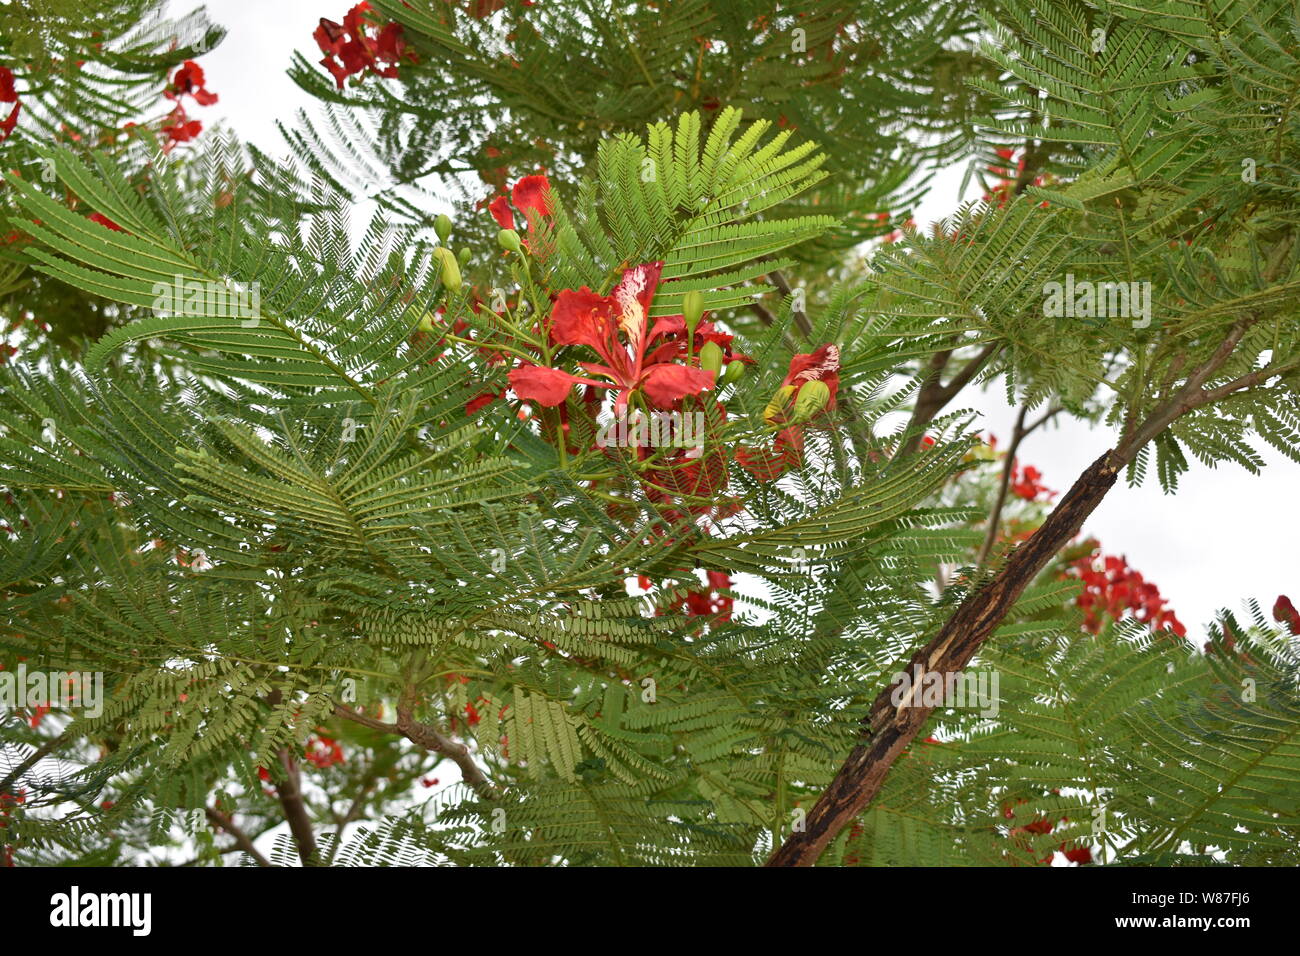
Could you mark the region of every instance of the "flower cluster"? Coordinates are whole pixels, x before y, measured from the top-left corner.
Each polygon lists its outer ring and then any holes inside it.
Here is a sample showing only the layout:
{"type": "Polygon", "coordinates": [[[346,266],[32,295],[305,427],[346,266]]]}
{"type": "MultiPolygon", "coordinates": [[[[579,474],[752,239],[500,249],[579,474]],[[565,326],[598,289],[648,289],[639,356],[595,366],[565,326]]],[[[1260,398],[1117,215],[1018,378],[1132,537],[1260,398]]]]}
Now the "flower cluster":
{"type": "MultiPolygon", "coordinates": [[[[610,456],[625,455],[634,470],[599,479],[612,517],[624,513],[617,493],[637,491],[658,506],[667,525],[651,533],[669,535],[673,528],[702,518],[701,531],[738,510],[727,494],[733,460],[761,481],[774,481],[791,468],[803,466],[805,428],[829,426],[839,386],[839,348],[829,343],[791,360],[787,373],[763,414],[764,437],[751,445],[731,445],[720,435],[729,415],[719,396],[725,387],[739,380],[754,359],[739,352],[732,336],[707,316],[701,291],[684,289],[680,314],[653,316],[657,296],[664,289],[662,260],[627,265],[608,294],[585,286],[553,290],[525,290],[519,297],[541,304],[541,314],[521,327],[509,303],[492,305],[491,333],[502,337],[474,345],[494,363],[509,365],[506,390],[483,392],[467,404],[470,415],[512,395],[525,405],[519,416],[530,417],[537,408],[544,439],[562,450],[561,460],[576,457],[607,472],[601,463],[610,456]],[[615,422],[647,421],[656,416],[695,416],[710,423],[686,442],[608,441],[608,428],[597,416],[612,410],[615,422]]],[[[527,175],[483,204],[501,230],[498,239],[505,252],[521,257],[524,275],[553,248],[555,203],[546,175],[527,175]],[[517,222],[528,231],[524,239],[515,230],[517,222]]],[[[727,621],[732,612],[731,576],[723,569],[702,569],[708,576],[701,586],[683,591],[673,607],[694,616],[727,621]]],[[[461,322],[450,327],[434,313],[422,334],[443,334],[443,340],[468,344],[472,338],[461,322]]],[[[471,290],[468,299],[476,307],[478,295],[471,290]]]]}
{"type": "Polygon", "coordinates": [[[198,64],[188,59],[178,69],[171,81],[163,92],[164,97],[176,103],[175,107],[165,119],[161,128],[167,139],[163,149],[168,153],[175,145],[195,139],[202,130],[202,121],[189,118],[184,105],[184,96],[191,96],[198,106],[208,106],[218,102],[218,95],[206,90],[204,71],[198,64]]]}
{"type": "Polygon", "coordinates": [[[1186,629],[1169,607],[1155,584],[1144,579],[1141,573],[1129,567],[1125,558],[1102,554],[1099,545],[1093,540],[1091,552],[1072,562],[1067,573],[1080,578],[1084,584],[1084,589],[1077,599],[1078,606],[1084,610],[1086,628],[1093,633],[1099,632],[1105,617],[1116,621],[1127,613],[1156,630],[1169,629],[1182,638],[1186,636],[1186,629]]]}
{"type": "Polygon", "coordinates": [[[1049,489],[1041,483],[1042,475],[1038,469],[1032,466],[1025,466],[1022,471],[1017,460],[1013,464],[1010,485],[1011,492],[1018,497],[1031,502],[1038,500],[1041,494],[1044,501],[1049,501],[1058,493],[1049,489]]]}
{"type": "Polygon", "coordinates": [[[365,15],[371,12],[370,4],[364,0],[348,10],[341,24],[322,17],[312,36],[325,56],[320,62],[335,78],[338,89],[342,89],[347,78],[367,71],[385,78],[396,78],[401,60],[419,62],[414,52],[407,49],[402,26],[395,22],[384,24],[372,37],[370,30],[379,25],[365,15]]]}
{"type": "Polygon", "coordinates": [[[341,745],[334,739],[323,734],[319,734],[308,739],[305,746],[305,756],[308,761],[317,767],[323,769],[345,761],[341,745]]]}

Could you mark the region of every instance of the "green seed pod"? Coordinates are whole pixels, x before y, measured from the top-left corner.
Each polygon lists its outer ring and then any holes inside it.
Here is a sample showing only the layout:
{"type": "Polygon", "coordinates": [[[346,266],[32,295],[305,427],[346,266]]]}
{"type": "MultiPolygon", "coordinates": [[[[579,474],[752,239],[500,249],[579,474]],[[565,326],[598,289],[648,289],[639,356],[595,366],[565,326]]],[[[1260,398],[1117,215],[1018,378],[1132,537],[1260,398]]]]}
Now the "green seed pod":
{"type": "Polygon", "coordinates": [[[725,370],[721,379],[721,385],[725,386],[733,384],[741,379],[745,372],[744,362],[739,361],[732,361],[726,365],[725,370]]]}
{"type": "Polygon", "coordinates": [[[697,290],[693,290],[686,293],[683,297],[683,315],[687,329],[693,334],[702,317],[704,308],[704,301],[703,294],[697,290]]]}
{"type": "Polygon", "coordinates": [[[513,229],[501,229],[498,233],[497,238],[498,244],[505,250],[511,252],[518,252],[522,249],[521,239],[517,231],[513,229]]]}
{"type": "Polygon", "coordinates": [[[713,371],[716,375],[721,369],[723,358],[723,351],[715,342],[706,342],[699,352],[700,368],[706,370],[713,371]]]}
{"type": "Polygon", "coordinates": [[[824,381],[814,380],[804,384],[799,390],[795,398],[792,421],[796,423],[806,422],[827,407],[830,399],[830,389],[824,381]]]}
{"type": "Polygon", "coordinates": [[[433,250],[433,255],[440,265],[442,285],[454,294],[461,289],[463,284],[457,259],[446,247],[438,247],[433,250]]]}
{"type": "Polygon", "coordinates": [[[434,228],[439,240],[445,245],[453,229],[453,224],[451,219],[445,214],[439,214],[435,220],[434,228]]]}

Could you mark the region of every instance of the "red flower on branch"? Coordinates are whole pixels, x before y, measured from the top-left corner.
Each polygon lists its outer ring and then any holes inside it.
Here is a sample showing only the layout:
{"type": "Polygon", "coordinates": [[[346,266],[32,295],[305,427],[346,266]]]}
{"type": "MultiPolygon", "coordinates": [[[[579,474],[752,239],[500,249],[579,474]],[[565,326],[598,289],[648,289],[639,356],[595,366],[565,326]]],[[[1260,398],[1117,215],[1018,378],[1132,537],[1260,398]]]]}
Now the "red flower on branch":
{"type": "Polygon", "coordinates": [[[714,386],[714,373],[673,361],[686,353],[686,343],[670,334],[682,321],[680,316],[658,320],[651,328],[648,314],[664,263],[655,262],[628,269],[610,296],[601,296],[584,287],[559,292],[550,319],[550,341],[560,346],[584,346],[594,350],[604,363],[580,362],[580,367],[596,378],[578,376],[560,369],[526,364],[509,372],[508,379],[517,396],[551,408],[564,402],[574,384],[616,390],[616,409],[623,414],[632,393],[640,391],[655,409],[670,409],[685,396],[695,395],[714,386]]]}
{"type": "Polygon", "coordinates": [[[164,91],[164,97],[179,102],[184,95],[191,95],[199,106],[208,106],[218,102],[218,95],[205,89],[205,78],[202,66],[191,60],[186,60],[177,71],[168,87],[164,91]]]}
{"type": "Polygon", "coordinates": [[[366,71],[387,78],[396,78],[401,61],[418,62],[416,55],[407,48],[402,26],[394,21],[379,27],[377,34],[371,37],[369,30],[378,25],[365,15],[371,11],[369,3],[364,0],[349,10],[341,24],[321,17],[313,36],[325,56],[320,62],[334,76],[338,89],[342,89],[346,78],[366,71]]]}

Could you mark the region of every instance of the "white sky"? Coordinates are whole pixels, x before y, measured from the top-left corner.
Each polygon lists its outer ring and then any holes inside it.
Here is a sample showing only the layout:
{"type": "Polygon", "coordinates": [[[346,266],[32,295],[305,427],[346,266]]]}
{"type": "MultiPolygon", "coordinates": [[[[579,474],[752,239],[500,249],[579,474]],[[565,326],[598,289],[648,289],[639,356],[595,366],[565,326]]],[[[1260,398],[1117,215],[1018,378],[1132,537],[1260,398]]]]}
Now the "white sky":
{"type": "MultiPolygon", "coordinates": [[[[1255,597],[1268,609],[1280,592],[1300,600],[1300,508],[1295,506],[1298,467],[1265,447],[1261,452],[1269,465],[1260,476],[1252,476],[1233,464],[1212,471],[1194,462],[1175,497],[1164,496],[1152,474],[1141,490],[1117,486],[1083,530],[1101,541],[1107,552],[1126,555],[1130,564],[1156,584],[1197,641],[1219,607],[1238,609],[1245,598],[1255,597]]],[[[274,120],[288,120],[299,107],[313,108],[310,100],[287,78],[286,70],[294,47],[319,60],[311,34],[321,16],[340,21],[352,0],[214,0],[206,5],[212,18],[230,32],[223,44],[199,60],[206,71],[208,88],[221,96],[217,105],[190,110],[207,125],[224,119],[240,136],[276,156],[284,150],[274,120]]],[[[1036,432],[1021,446],[1020,461],[1038,466],[1048,487],[1064,492],[1079,473],[1113,442],[1112,434],[1063,419],[1036,432]]],[[[983,393],[968,389],[956,403],[983,413],[983,427],[1007,441],[1015,415],[996,388],[983,393]]],[[[949,213],[958,205],[962,168],[941,172],[914,218],[922,226],[949,213]]],[[[183,13],[191,4],[172,0],[172,10],[183,13]]]]}

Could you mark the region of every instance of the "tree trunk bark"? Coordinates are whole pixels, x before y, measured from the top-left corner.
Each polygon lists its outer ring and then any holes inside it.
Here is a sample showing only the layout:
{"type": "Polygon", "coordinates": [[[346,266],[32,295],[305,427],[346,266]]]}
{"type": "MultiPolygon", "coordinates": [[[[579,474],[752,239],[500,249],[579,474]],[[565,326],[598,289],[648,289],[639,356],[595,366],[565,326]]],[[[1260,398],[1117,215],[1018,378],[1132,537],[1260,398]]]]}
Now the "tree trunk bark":
{"type": "MultiPolygon", "coordinates": [[[[1123,461],[1109,450],[1085,470],[1038,530],[1015,550],[998,575],[967,597],[930,643],[914,653],[906,669],[909,675],[934,672],[944,675],[961,671],[1003,620],[1027,585],[1077,533],[1114,484],[1123,461]]],[[[874,799],[895,759],[906,748],[929,718],[934,707],[894,705],[895,681],[879,693],[863,723],[862,739],[805,819],[803,830],[794,832],[769,859],[766,866],[811,866],[837,834],[874,799]]]]}

